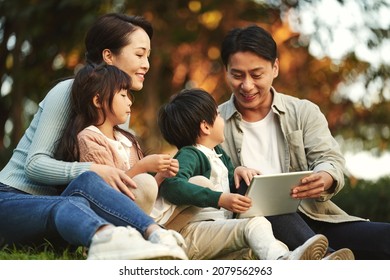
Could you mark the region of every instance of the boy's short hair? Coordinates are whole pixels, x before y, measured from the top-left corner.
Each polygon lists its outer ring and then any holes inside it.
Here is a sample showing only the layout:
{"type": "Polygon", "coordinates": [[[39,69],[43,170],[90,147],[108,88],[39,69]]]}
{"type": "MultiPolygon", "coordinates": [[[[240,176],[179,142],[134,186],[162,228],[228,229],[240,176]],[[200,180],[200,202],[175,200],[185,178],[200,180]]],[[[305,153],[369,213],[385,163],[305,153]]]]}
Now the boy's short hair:
{"type": "Polygon", "coordinates": [[[213,125],[218,113],[217,111],[218,105],[212,96],[207,92],[201,89],[185,89],[170,98],[169,102],[161,107],[159,112],[158,123],[161,132],[165,140],[179,149],[185,146],[195,145],[197,139],[200,134],[200,124],[204,121],[211,125],[213,125]]]}
{"type": "Polygon", "coordinates": [[[251,52],[269,61],[273,64],[277,57],[277,47],[276,43],[270,33],[264,29],[256,25],[251,25],[244,28],[236,28],[231,30],[225,37],[222,42],[221,49],[221,58],[224,65],[227,68],[231,55],[232,55],[238,52],[251,52]]]}

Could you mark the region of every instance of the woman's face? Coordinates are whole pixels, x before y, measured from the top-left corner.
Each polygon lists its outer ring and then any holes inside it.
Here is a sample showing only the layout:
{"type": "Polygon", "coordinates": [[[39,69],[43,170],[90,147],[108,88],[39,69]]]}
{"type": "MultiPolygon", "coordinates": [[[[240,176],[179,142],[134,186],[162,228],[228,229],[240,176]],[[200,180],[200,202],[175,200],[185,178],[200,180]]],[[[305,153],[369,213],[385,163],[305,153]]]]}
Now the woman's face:
{"type": "Polygon", "coordinates": [[[112,56],[111,64],[119,68],[130,76],[132,80],[132,89],[137,91],[142,89],[145,75],[148,71],[150,66],[149,61],[149,57],[151,50],[151,43],[149,37],[145,31],[141,28],[137,28],[134,32],[129,35],[129,44],[122,48],[119,54],[112,56]]]}

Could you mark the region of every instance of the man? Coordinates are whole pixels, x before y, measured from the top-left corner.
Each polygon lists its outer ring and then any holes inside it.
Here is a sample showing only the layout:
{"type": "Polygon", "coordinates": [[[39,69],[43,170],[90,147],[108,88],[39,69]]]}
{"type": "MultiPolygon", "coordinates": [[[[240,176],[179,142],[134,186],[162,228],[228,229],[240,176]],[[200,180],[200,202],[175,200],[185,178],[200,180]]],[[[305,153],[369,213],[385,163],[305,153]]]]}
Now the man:
{"type": "Polygon", "coordinates": [[[227,72],[227,80],[233,92],[231,99],[219,106],[220,112],[225,121],[225,141],[222,146],[230,156],[235,166],[241,165],[260,170],[263,174],[295,171],[314,170],[312,174],[303,179],[303,184],[293,189],[292,197],[303,199],[298,214],[284,215],[269,218],[274,228],[274,235],[293,249],[302,242],[299,236],[307,237],[314,234],[311,230],[326,235],[332,248],[337,249],[344,247],[350,248],[354,252],[356,259],[390,259],[390,224],[369,222],[361,218],[350,216],[329,200],[344,187],[344,160],[337,143],[330,133],[326,119],[317,106],[309,101],[299,99],[279,93],[272,87],[273,80],[278,76],[279,68],[276,43],[268,32],[260,27],[254,25],[241,29],[237,28],[229,32],[222,43],[221,56],[227,72]],[[292,232],[301,232],[295,236],[292,232]]]}

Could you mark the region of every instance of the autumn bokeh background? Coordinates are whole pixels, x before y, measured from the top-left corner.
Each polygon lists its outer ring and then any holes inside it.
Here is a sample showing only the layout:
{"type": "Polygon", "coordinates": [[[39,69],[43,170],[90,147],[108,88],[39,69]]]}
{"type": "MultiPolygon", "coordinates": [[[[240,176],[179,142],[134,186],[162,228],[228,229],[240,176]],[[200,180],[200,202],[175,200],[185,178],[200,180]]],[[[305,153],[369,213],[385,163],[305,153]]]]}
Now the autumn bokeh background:
{"type": "MultiPolygon", "coordinates": [[[[318,104],[328,120],[330,129],[346,154],[366,151],[377,157],[389,151],[390,125],[390,0],[311,0],[211,0],[199,1],[191,0],[107,0],[103,1],[91,0],[0,0],[0,70],[1,84],[0,107],[0,169],[4,166],[36,110],[38,104],[58,79],[72,75],[84,62],[84,34],[98,15],[113,11],[142,15],[152,22],[155,32],[152,41],[151,67],[142,91],[135,93],[136,100],[133,106],[130,126],[141,139],[145,150],[150,153],[172,150],[161,138],[156,121],[157,109],[174,93],[185,87],[201,87],[210,92],[219,104],[229,98],[230,91],[226,84],[224,70],[220,57],[219,48],[223,37],[231,28],[253,24],[260,25],[272,33],[279,47],[280,73],[274,84],[278,91],[310,100],[318,104]]],[[[348,174],[348,183],[344,192],[336,197],[351,213],[379,220],[390,221],[390,181],[385,177],[369,181],[365,180],[364,174],[348,174]]]]}

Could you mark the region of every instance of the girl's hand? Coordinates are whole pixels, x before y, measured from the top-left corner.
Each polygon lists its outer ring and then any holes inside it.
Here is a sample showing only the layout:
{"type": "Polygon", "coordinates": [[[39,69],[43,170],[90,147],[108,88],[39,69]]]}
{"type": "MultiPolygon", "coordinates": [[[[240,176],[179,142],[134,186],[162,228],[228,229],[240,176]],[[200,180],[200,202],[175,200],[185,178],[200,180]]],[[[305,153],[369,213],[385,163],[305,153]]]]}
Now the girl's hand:
{"type": "Polygon", "coordinates": [[[129,197],[133,200],[135,199],[135,195],[131,192],[130,188],[137,188],[136,183],[128,176],[127,176],[125,172],[117,168],[106,165],[96,164],[92,164],[91,171],[96,173],[108,184],[115,189],[123,193],[129,197]]]}
{"type": "Polygon", "coordinates": [[[247,185],[248,187],[252,179],[255,175],[257,175],[261,174],[261,172],[257,170],[249,168],[244,167],[242,166],[238,166],[234,171],[234,180],[236,188],[238,189],[240,185],[240,181],[243,180],[244,180],[247,185]]]}
{"type": "Polygon", "coordinates": [[[179,163],[177,159],[171,159],[171,163],[167,170],[160,172],[163,177],[165,178],[174,177],[177,173],[179,170],[179,163]]]}
{"type": "Polygon", "coordinates": [[[172,159],[170,165],[166,171],[158,172],[156,173],[155,178],[158,184],[159,187],[160,185],[165,178],[174,177],[177,173],[179,169],[179,163],[177,159],[172,159]]]}
{"type": "Polygon", "coordinates": [[[154,173],[167,171],[170,167],[172,159],[170,155],[166,154],[153,154],[145,157],[140,160],[137,164],[141,165],[143,169],[142,173],[147,172],[152,172],[154,173]]]}

